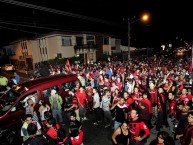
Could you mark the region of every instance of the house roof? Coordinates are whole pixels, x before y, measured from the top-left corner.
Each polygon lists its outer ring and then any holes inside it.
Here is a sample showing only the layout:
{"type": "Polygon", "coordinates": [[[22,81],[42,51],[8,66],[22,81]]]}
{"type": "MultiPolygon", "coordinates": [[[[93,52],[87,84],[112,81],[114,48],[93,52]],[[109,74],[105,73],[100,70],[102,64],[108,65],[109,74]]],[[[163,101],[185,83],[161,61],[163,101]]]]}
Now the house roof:
{"type": "Polygon", "coordinates": [[[113,37],[117,37],[115,35],[104,33],[97,32],[85,31],[68,31],[62,32],[55,31],[41,35],[38,37],[35,38],[47,37],[59,35],[59,36],[64,35],[77,35],[84,34],[97,35],[106,36],[113,37]]]}

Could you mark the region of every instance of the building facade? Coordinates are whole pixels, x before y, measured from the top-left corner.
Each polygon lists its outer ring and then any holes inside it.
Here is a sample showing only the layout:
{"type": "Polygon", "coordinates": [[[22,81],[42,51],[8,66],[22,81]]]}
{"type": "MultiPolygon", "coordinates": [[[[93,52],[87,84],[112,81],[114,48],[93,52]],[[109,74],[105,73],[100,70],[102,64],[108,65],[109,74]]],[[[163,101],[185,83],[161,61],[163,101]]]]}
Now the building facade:
{"type": "Polygon", "coordinates": [[[13,42],[10,45],[4,46],[4,50],[6,50],[6,55],[9,55],[10,62],[15,66],[20,69],[27,67],[29,69],[34,69],[36,63],[47,61],[51,59],[60,58],[64,58],[79,57],[85,64],[94,62],[100,57],[104,54],[111,55],[113,54],[111,53],[116,53],[120,52],[121,44],[121,40],[117,39],[113,36],[107,34],[95,33],[84,32],[82,33],[59,33],[54,32],[54,33],[43,35],[45,36],[38,37],[34,39],[24,39],[13,42]]]}

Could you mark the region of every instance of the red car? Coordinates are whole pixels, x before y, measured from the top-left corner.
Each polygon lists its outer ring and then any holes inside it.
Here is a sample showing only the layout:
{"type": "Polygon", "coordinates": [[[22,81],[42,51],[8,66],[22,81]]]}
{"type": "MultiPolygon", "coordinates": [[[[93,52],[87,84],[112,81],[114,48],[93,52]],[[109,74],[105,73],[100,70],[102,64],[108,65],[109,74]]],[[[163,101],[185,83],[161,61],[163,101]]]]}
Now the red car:
{"type": "Polygon", "coordinates": [[[0,97],[0,135],[1,137],[1,132],[5,129],[12,127],[21,121],[25,114],[25,102],[29,96],[33,95],[35,98],[36,103],[36,107],[34,108],[38,109],[39,105],[38,103],[40,99],[43,99],[49,102],[48,99],[50,95],[52,89],[55,89],[60,96],[62,96],[64,103],[65,101],[65,97],[70,89],[74,88],[76,84],[76,82],[79,82],[78,78],[74,75],[54,75],[56,76],[51,76],[30,81],[19,85],[9,90],[0,97]]]}

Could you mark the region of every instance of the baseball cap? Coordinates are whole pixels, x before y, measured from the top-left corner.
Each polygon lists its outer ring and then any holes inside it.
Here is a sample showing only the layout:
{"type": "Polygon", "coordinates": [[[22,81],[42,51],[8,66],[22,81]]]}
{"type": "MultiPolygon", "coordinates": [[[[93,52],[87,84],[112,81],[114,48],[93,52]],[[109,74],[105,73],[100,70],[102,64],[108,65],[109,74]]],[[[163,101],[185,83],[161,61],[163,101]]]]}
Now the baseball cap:
{"type": "Polygon", "coordinates": [[[54,90],[51,90],[51,94],[52,93],[56,94],[56,90],[52,89],[54,90]]]}

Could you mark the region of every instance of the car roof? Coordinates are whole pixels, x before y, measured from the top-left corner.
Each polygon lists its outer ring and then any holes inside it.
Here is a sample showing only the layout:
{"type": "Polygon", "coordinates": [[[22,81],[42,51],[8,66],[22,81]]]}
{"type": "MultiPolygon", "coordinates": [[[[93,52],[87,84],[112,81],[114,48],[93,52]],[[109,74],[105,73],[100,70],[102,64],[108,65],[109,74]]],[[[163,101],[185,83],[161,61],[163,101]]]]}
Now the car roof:
{"type": "Polygon", "coordinates": [[[35,86],[42,84],[48,83],[54,80],[54,81],[59,80],[63,78],[63,79],[74,78],[78,80],[76,76],[76,75],[71,74],[69,75],[58,75],[50,76],[42,78],[40,78],[26,82],[19,85],[13,88],[14,90],[20,93],[22,93],[22,92],[27,90],[25,89],[29,89],[35,86]]]}
{"type": "Polygon", "coordinates": [[[4,65],[11,66],[12,66],[12,64],[6,64],[4,65]]]}

